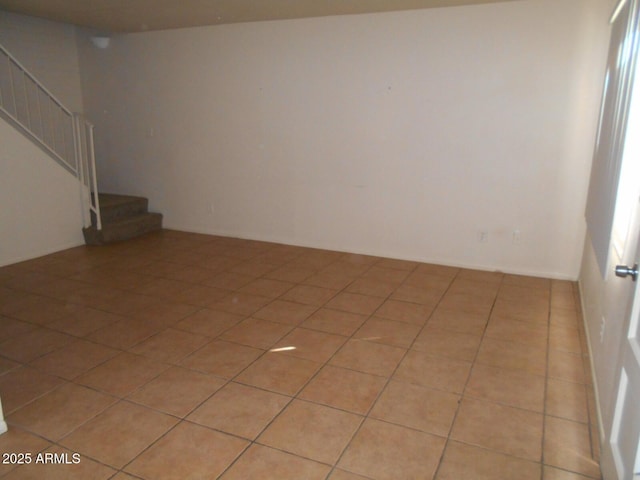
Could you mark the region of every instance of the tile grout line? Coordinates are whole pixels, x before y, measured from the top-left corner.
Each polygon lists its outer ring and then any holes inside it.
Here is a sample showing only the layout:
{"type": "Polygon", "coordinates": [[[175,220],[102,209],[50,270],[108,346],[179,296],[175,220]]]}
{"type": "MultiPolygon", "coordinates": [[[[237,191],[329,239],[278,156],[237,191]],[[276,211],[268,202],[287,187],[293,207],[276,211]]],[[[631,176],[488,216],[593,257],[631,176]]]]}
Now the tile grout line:
{"type": "MultiPolygon", "coordinates": [[[[344,456],[366,421],[369,417],[370,413],[390,382],[393,375],[402,361],[408,353],[409,349],[406,349],[406,351],[402,358],[399,360],[393,372],[388,376],[384,385],[380,390],[366,413],[362,416],[362,420],[351,436],[349,440],[345,445],[330,471],[327,475],[326,479],[329,479],[344,456]]],[[[397,288],[404,283],[409,276],[417,269],[417,264],[400,284],[390,293],[385,297],[383,302],[373,311],[361,325],[361,326],[374,316],[376,312],[380,309],[382,305],[389,300],[397,288]]],[[[359,328],[352,333],[343,346],[350,340],[352,339],[359,329],[359,328]]],[[[342,347],[333,354],[331,358],[333,358],[341,349],[342,347]]],[[[326,362],[328,364],[331,359],[326,362]]]]}
{"type": "MultiPolygon", "coordinates": [[[[243,455],[251,446],[256,445],[264,446],[257,441],[260,436],[272,425],[297,398],[300,392],[302,392],[307,385],[314,379],[323,368],[331,360],[329,359],[324,362],[325,363],[320,364],[320,362],[313,362],[321,365],[316,371],[292,396],[284,394],[286,396],[291,397],[285,406],[268,422],[265,425],[256,436],[252,439],[247,447],[243,452],[243,455]]],[[[337,291],[333,296],[321,305],[318,306],[314,305],[311,306],[317,307],[314,311],[304,318],[306,319],[322,308],[327,303],[336,296],[343,291],[357,279],[355,279],[342,289],[337,291]]],[[[265,357],[269,352],[269,350],[265,350],[265,352],[239,372],[232,378],[231,378],[227,384],[233,381],[251,366],[256,363],[259,359],[265,357]]],[[[218,478],[222,476],[234,466],[240,459],[242,455],[240,455],[225,468],[218,478]]],[[[277,300],[281,299],[286,293],[296,287],[294,286],[286,292],[284,292],[279,296],[275,298],[268,304],[263,307],[264,308],[271,304],[277,300]]],[[[299,455],[276,448],[278,450],[283,451],[288,454],[296,456],[302,458],[306,458],[299,455]]],[[[304,320],[300,321],[291,331],[295,330],[295,328],[300,328],[299,326],[304,320]]],[[[273,343],[274,345],[288,335],[288,334],[283,335],[280,339],[273,343]]],[[[271,390],[263,389],[266,391],[273,393],[279,393],[277,392],[272,392],[271,390]]],[[[341,349],[339,348],[334,353],[331,358],[341,349]]],[[[252,385],[246,385],[253,388],[259,388],[252,385]]],[[[328,475],[330,475],[334,468],[331,468],[328,475]]],[[[295,285],[303,285],[303,283],[299,282],[295,285]]],[[[313,461],[318,462],[318,460],[308,459],[313,461]]],[[[329,264],[330,265],[337,262],[338,260],[329,264]]],[[[314,274],[307,277],[307,279],[316,274],[314,274]]],[[[245,385],[244,383],[236,382],[242,385],[245,385]]],[[[275,448],[273,447],[266,447],[269,448],[275,448]]],[[[298,303],[297,301],[292,303],[298,303]]],[[[201,405],[205,402],[203,402],[199,405],[201,405]]],[[[348,339],[344,342],[348,341],[348,339]]],[[[214,393],[212,396],[216,394],[214,393]]]]}
{"type": "Polygon", "coordinates": [[[541,464],[540,480],[544,480],[544,476],[545,458],[544,449],[546,437],[547,398],[549,379],[549,366],[551,338],[551,313],[552,291],[552,285],[551,281],[547,292],[549,296],[547,312],[547,336],[545,362],[545,376],[543,401],[542,424],[542,432],[540,444],[540,466],[541,464]]]}
{"type": "MultiPolygon", "coordinates": [[[[342,451],[328,477],[331,475],[346,453],[367,419],[371,418],[370,416],[371,412],[382,395],[386,390],[396,372],[411,350],[411,348],[428,323],[429,320],[446,294],[449,290],[460,270],[458,269],[455,276],[450,279],[447,287],[438,300],[438,301],[429,314],[418,332],[400,360],[397,363],[393,371],[389,375],[384,385],[380,390],[378,394],[366,413],[360,425],[342,451]]],[[[384,303],[384,302],[368,317],[372,318],[375,314],[384,303]]],[[[409,274],[402,283],[395,288],[394,291],[405,283],[407,278],[412,274],[409,274]]],[[[419,265],[416,265],[410,273],[415,273],[419,265]]],[[[393,292],[386,297],[385,302],[390,299],[393,294],[393,292]]],[[[396,424],[389,422],[385,422],[395,426],[396,424]]],[[[415,429],[423,433],[427,433],[420,430],[415,429]]],[[[435,470],[433,478],[435,478],[435,470]]],[[[442,454],[444,453],[444,448],[442,454]]]]}
{"type": "MultiPolygon", "coordinates": [[[[205,426],[188,421],[186,418],[216,393],[230,383],[233,379],[228,379],[224,384],[204,400],[201,402],[185,416],[181,418],[169,415],[177,419],[177,421],[174,426],[170,428],[159,437],[149,444],[138,454],[119,469],[120,472],[124,472],[126,468],[147,452],[163,438],[165,438],[170,432],[174,431],[177,427],[185,422],[215,431],[219,431],[205,426]]],[[[140,386],[128,395],[129,396],[139,390],[162,374],[161,371],[157,376],[140,386]]],[[[238,455],[234,461],[234,463],[242,456],[251,445],[250,442],[238,455]]],[[[120,401],[125,401],[132,404],[139,405],[136,403],[131,401],[126,398],[121,398],[120,401]]],[[[154,411],[158,411],[157,410],[147,406],[140,406],[154,411]]],[[[195,351],[187,355],[184,358],[191,356],[195,351]]],[[[207,345],[215,340],[215,338],[210,340],[207,345]]],[[[198,351],[205,346],[204,345],[200,348],[195,350],[198,351]]],[[[226,432],[222,432],[220,433],[229,434],[226,432]]],[[[161,412],[165,414],[167,412],[161,412]]],[[[201,309],[197,311],[203,310],[201,309]]],[[[234,327],[232,326],[228,328],[234,327]]],[[[165,329],[161,331],[167,330],[165,329]]]]}
{"type": "MultiPolygon", "coordinates": [[[[314,380],[322,369],[329,364],[331,360],[352,338],[358,330],[356,330],[349,336],[344,336],[346,339],[344,343],[326,360],[322,363],[320,368],[299,388],[290,401],[261,431],[256,437],[252,443],[261,444],[257,443],[257,439],[279,418],[294,400],[303,401],[307,401],[298,398],[299,394],[314,380]]],[[[354,414],[362,417],[362,418],[358,427],[353,433],[351,437],[334,463],[331,467],[326,478],[329,478],[332,474],[344,453],[346,451],[359,430],[366,419],[368,415],[362,415],[354,414]]],[[[321,309],[334,298],[341,293],[346,292],[347,288],[379,262],[376,262],[371,265],[362,273],[347,285],[340,290],[332,297],[317,308],[314,313],[321,309]]],[[[335,407],[327,406],[314,402],[308,401],[306,402],[323,406],[327,408],[333,408],[335,407]]],[[[391,292],[381,303],[381,305],[391,296],[391,292]]],[[[371,318],[380,306],[366,318],[371,318]]],[[[297,455],[290,452],[286,452],[290,454],[297,455]]],[[[348,412],[346,413],[355,414],[352,412],[348,412]]],[[[307,317],[308,319],[313,313],[307,317]]],[[[384,388],[383,388],[380,393],[381,394],[384,388]]]]}
{"type": "MultiPolygon", "coordinates": [[[[377,396],[375,401],[374,401],[360,424],[359,430],[364,422],[368,418],[371,411],[380,397],[388,386],[391,381],[391,379],[410,350],[412,345],[414,345],[417,338],[420,334],[426,327],[430,318],[431,318],[437,307],[437,304],[431,312],[428,317],[423,324],[421,328],[415,336],[411,344],[406,350],[405,354],[403,355],[402,359],[400,359],[393,372],[388,376],[384,386],[380,391],[377,396]]],[[[282,408],[281,413],[287,408],[290,403],[294,400],[306,401],[299,398],[298,396],[314,378],[316,378],[318,374],[329,362],[337,353],[342,347],[335,351],[331,357],[323,362],[316,362],[321,364],[320,368],[316,371],[314,375],[311,376],[303,386],[298,389],[297,393],[295,393],[293,397],[290,397],[290,399],[286,406],[282,408]]],[[[551,333],[548,327],[547,336],[547,344],[546,361],[545,373],[546,371],[545,378],[545,389],[544,396],[545,394],[543,409],[543,436],[542,440],[543,444],[542,446],[544,447],[544,420],[547,416],[546,407],[546,391],[548,387],[548,382],[549,360],[549,353],[550,337],[551,333]]],[[[190,422],[186,418],[198,408],[205,402],[213,396],[219,391],[234,380],[237,377],[232,377],[234,378],[229,379],[220,387],[206,399],[199,404],[192,410],[183,417],[178,417],[178,423],[171,429],[165,433],[165,435],[174,428],[183,422],[190,422]]],[[[460,400],[458,406],[456,410],[456,417],[460,408],[460,403],[464,395],[464,392],[466,389],[475,364],[475,359],[474,360],[467,376],[467,379],[464,386],[462,394],[460,396],[460,400]]],[[[329,475],[335,470],[340,459],[345,453],[348,449],[352,442],[356,434],[355,432],[343,450],[342,453],[334,465],[329,473],[329,475]]],[[[484,338],[490,317],[497,298],[498,298],[498,294],[496,294],[496,298],[494,298],[494,302],[487,321],[485,324],[481,338],[484,338]]],[[[186,247],[178,249],[176,248],[172,255],[176,255],[185,254],[188,252],[188,248],[186,247]]],[[[455,422],[455,415],[450,428],[450,431],[444,446],[440,461],[441,462],[443,457],[446,450],[446,443],[449,441],[451,429],[455,422]]],[[[363,273],[362,273],[357,277],[355,277],[353,281],[346,286],[341,289],[337,291],[336,295],[340,293],[345,291],[353,282],[362,277],[363,273]]],[[[378,306],[374,312],[368,315],[363,323],[360,327],[361,328],[363,324],[370,319],[375,316],[375,312],[379,310],[381,306],[378,306]]],[[[250,261],[252,257],[254,260],[258,256],[262,255],[264,252],[251,257],[244,258],[237,264],[240,264],[246,261],[250,261]]],[[[351,340],[357,333],[360,329],[356,329],[348,338],[347,336],[347,341],[351,340]]],[[[210,341],[206,345],[210,344],[213,341],[221,336],[224,332],[220,332],[216,337],[210,338],[210,341]]],[[[455,280],[455,279],[459,274],[459,270],[455,277],[450,282],[449,286],[446,291],[448,291],[451,286],[455,280]]],[[[165,331],[169,328],[175,327],[175,322],[174,322],[163,329],[162,331],[165,331]]],[[[128,398],[122,397],[116,401],[124,401],[132,403],[128,398]]],[[[550,309],[548,305],[547,325],[549,328],[550,322],[549,315],[550,309]]],[[[246,449],[245,448],[238,456],[234,461],[234,462],[243,456],[246,449]]],[[[153,378],[139,387],[134,392],[142,388],[153,380],[153,378]]],[[[331,300],[327,300],[327,302],[316,308],[315,312],[316,312],[325,306],[324,305],[331,300]]],[[[245,369],[254,363],[267,352],[263,352],[263,354],[248,365],[245,369]]],[[[295,285],[305,285],[303,280],[298,282],[291,288],[295,288],[295,285]]],[[[393,291],[396,291],[399,287],[401,285],[405,282],[407,277],[406,277],[401,284],[396,286],[393,291]]],[[[300,322],[292,328],[306,328],[300,326],[302,322],[300,322]]],[[[438,305],[442,301],[446,293],[443,293],[438,302],[438,305]]],[[[239,323],[246,320],[246,319],[251,318],[253,314],[247,316],[242,320],[239,323]]],[[[151,338],[161,332],[156,332],[155,334],[141,341],[146,341],[146,339],[151,338]]],[[[269,426],[267,425],[256,438],[258,438],[264,431],[269,426]]],[[[330,265],[339,261],[341,261],[338,259],[324,267],[325,268],[330,265]]],[[[369,271],[376,263],[370,265],[366,271],[369,271]]],[[[269,302],[269,304],[273,303],[276,299],[281,297],[276,297],[269,302]]],[[[35,293],[29,292],[29,294],[43,296],[39,293],[35,293]]],[[[393,292],[387,296],[383,302],[389,299],[393,292]]],[[[265,273],[262,277],[258,277],[254,280],[261,278],[265,278],[265,276],[269,273],[265,273]]],[[[195,312],[208,308],[200,306],[200,308],[195,312]]],[[[479,352],[479,346],[476,352],[475,358],[478,356],[479,352]]],[[[414,273],[417,267],[415,265],[411,271],[414,273]]],[[[194,351],[184,357],[185,358],[196,352],[194,351]]],[[[225,330],[225,332],[237,324],[237,323],[225,330]]],[[[156,442],[154,442],[146,448],[150,448],[156,442]]],[[[300,253],[296,258],[298,258],[304,254],[300,253]]],[[[68,383],[72,383],[74,382],[64,379],[68,383]]],[[[283,335],[280,339],[284,338],[288,333],[283,335]]],[[[155,411],[157,411],[150,407],[145,407],[155,411]]],[[[291,263],[294,260],[291,260],[285,263],[291,263]]],[[[504,275],[501,283],[504,284],[504,275]]],[[[126,352],[131,353],[130,351],[126,350],[121,350],[126,352]]],[[[158,376],[164,372],[160,372],[154,379],[158,376]]],[[[92,388],[84,385],[81,386],[88,388],[92,388]]],[[[60,387],[57,387],[52,390],[53,392],[55,390],[60,387]]],[[[296,455],[302,458],[307,458],[302,456],[296,455]]],[[[316,275],[319,271],[321,270],[316,270],[316,275]]],[[[259,388],[261,387],[256,387],[252,386],[252,388],[259,388]]],[[[176,265],[181,265],[180,263],[176,263],[176,265]]],[[[330,408],[336,408],[334,407],[326,406],[330,408]]],[[[316,402],[310,401],[311,404],[316,402]]],[[[283,295],[287,292],[285,292],[280,295],[283,295]]],[[[204,427],[209,428],[203,425],[200,425],[204,427]]],[[[381,262],[379,259],[377,263],[381,262]]],[[[150,297],[155,298],[154,295],[150,297]]],[[[59,298],[53,297],[57,300],[59,298]]],[[[201,347],[199,348],[204,348],[204,345],[201,347]]],[[[104,364],[106,362],[109,360],[105,360],[104,364]]],[[[256,443],[255,441],[250,444],[256,443]]],[[[171,366],[175,366],[172,363],[171,366]]],[[[542,460],[540,464],[543,464],[542,460]]],[[[438,468],[438,470],[440,466],[440,462],[438,468]]],[[[236,343],[235,341],[231,343],[236,343]]],[[[236,376],[240,374],[239,372],[236,376]]],[[[211,429],[217,431],[219,430],[211,429]]],[[[438,472],[436,471],[434,475],[438,472]]],[[[344,346],[344,343],[341,345],[344,346]]],[[[189,267],[185,267],[185,269],[187,268],[189,267]]],[[[306,278],[310,278],[310,276],[306,278]]],[[[234,290],[234,292],[236,291],[238,290],[234,290]]],[[[61,347],[61,349],[65,347],[61,347]]],[[[23,366],[27,366],[26,364],[23,366]]],[[[195,350],[198,351],[199,349],[195,350]]],[[[268,251],[270,250],[265,250],[268,251]]],[[[159,261],[161,260],[156,260],[159,261]]],[[[319,287],[322,288],[324,287],[319,287]]],[[[45,297],[48,298],[50,297],[45,297]]],[[[77,337],[80,338],[82,337],[77,337]]],[[[147,358],[149,357],[144,357],[147,358]]],[[[97,367],[92,367],[95,368],[97,367]]],[[[265,390],[268,391],[270,390],[265,390]]],[[[104,392],[99,392],[102,393],[104,392]]],[[[318,404],[321,405],[323,404],[318,404]]],[[[352,413],[354,412],[349,412],[352,413]]],[[[227,432],[222,432],[225,433],[227,432]]],[[[233,434],[228,434],[231,435],[233,434]]],[[[243,437],[238,437],[241,438],[243,437]]],[[[160,439],[156,440],[157,441],[160,439]]],[[[291,452],[286,452],[289,453],[291,452]]],[[[132,460],[133,461],[136,459],[132,460]]]]}
{"type": "Polygon", "coordinates": [[[432,478],[436,480],[444,461],[445,454],[451,440],[451,434],[460,410],[464,397],[467,386],[473,372],[479,352],[487,330],[490,318],[498,298],[504,279],[504,274],[502,274],[500,285],[496,291],[491,307],[487,313],[487,317],[478,346],[463,388],[459,396],[459,401],[452,419],[442,452],[436,469],[432,478]]]}

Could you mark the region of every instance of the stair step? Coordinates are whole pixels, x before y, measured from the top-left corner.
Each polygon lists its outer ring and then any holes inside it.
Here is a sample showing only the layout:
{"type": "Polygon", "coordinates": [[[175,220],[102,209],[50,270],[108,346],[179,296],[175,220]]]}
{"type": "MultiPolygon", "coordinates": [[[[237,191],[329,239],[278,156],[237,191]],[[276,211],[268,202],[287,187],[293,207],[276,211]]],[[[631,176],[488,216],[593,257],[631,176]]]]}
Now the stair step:
{"type": "Polygon", "coordinates": [[[83,229],[83,233],[86,245],[102,245],[127,240],[155,231],[162,230],[162,214],[148,212],[148,198],[126,195],[102,193],[99,196],[102,229],[98,231],[96,227],[96,218],[92,211],[91,218],[93,226],[83,229]]]}
{"type": "MultiPolygon", "coordinates": [[[[99,200],[101,217],[103,224],[112,222],[119,219],[140,214],[146,213],[148,208],[148,198],[126,195],[108,194],[98,194],[99,200]]],[[[92,213],[92,223],[95,224],[95,219],[92,213]]]]}
{"type": "Polygon", "coordinates": [[[158,213],[148,213],[137,214],[103,223],[102,230],[98,231],[94,225],[83,230],[86,245],[102,245],[131,239],[151,232],[162,230],[162,214],[158,213]]]}

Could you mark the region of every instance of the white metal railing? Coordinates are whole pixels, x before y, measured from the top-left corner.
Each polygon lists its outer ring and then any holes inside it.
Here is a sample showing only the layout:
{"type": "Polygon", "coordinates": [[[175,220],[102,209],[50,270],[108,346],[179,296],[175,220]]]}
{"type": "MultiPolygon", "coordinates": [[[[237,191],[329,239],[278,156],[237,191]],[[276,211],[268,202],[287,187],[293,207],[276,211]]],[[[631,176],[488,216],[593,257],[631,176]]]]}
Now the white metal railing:
{"type": "Polygon", "coordinates": [[[0,44],[0,114],[79,180],[83,205],[84,224],[87,228],[91,223],[92,212],[95,219],[97,229],[101,230],[101,218],[98,197],[93,134],[94,126],[80,114],[73,113],[68,109],[50,92],[14,57],[0,44]]]}

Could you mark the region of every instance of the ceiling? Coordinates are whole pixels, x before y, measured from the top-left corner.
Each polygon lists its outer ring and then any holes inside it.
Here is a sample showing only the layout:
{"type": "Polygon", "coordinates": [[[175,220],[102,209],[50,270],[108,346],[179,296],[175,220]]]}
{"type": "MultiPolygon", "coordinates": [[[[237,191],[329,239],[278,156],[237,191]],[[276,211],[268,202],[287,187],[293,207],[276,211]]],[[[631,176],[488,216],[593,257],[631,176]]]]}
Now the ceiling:
{"type": "Polygon", "coordinates": [[[0,0],[0,9],[13,12],[96,29],[105,32],[136,32],[232,23],[367,13],[492,3],[518,0],[0,0]]]}

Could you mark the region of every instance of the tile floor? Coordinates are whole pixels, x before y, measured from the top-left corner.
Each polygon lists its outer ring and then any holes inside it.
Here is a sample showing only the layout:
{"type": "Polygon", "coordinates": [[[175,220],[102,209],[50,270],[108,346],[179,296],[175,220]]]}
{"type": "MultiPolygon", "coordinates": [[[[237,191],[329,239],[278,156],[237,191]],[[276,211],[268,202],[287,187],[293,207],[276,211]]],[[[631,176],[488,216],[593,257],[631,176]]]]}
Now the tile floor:
{"type": "Polygon", "coordinates": [[[599,478],[596,423],[586,347],[575,283],[469,270],[266,243],[165,231],[110,247],[79,247],[0,269],[0,393],[10,431],[0,437],[0,477],[8,479],[316,479],[349,480],[459,479],[580,480],[599,478]],[[31,454],[31,464],[15,466],[11,454],[31,454]],[[48,458],[67,463],[40,463],[48,458]]]}

